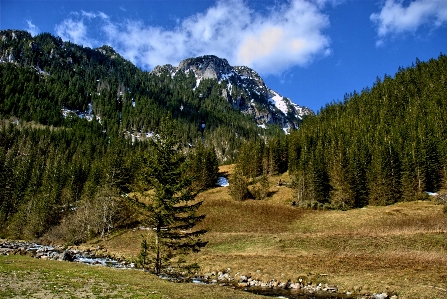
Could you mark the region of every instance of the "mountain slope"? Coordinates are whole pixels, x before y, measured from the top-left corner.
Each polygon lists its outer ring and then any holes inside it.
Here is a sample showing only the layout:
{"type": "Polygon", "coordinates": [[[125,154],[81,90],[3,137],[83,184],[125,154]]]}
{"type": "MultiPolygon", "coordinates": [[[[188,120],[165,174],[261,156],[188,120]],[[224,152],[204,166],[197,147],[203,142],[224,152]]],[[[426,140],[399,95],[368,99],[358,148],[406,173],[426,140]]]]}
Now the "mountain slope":
{"type": "Polygon", "coordinates": [[[296,105],[287,98],[282,96],[277,92],[267,87],[261,77],[253,70],[244,66],[230,66],[226,59],[222,59],[212,55],[208,55],[195,58],[191,58],[181,61],[178,67],[174,67],[171,65],[159,66],[154,69],[153,73],[158,74],[164,71],[168,72],[173,76],[178,72],[182,72],[187,73],[192,72],[196,80],[195,88],[199,86],[201,81],[207,79],[214,79],[224,84],[221,95],[231,104],[233,108],[237,109],[244,113],[252,116],[257,125],[264,126],[268,124],[275,124],[279,125],[285,129],[297,128],[303,117],[314,114],[309,108],[296,105]]]}
{"type": "Polygon", "coordinates": [[[385,76],[383,80],[377,79],[372,88],[365,88],[359,93],[355,92],[345,96],[344,102],[328,104],[317,116],[306,120],[300,128],[289,136],[289,173],[296,177],[297,197],[297,205],[303,206],[340,208],[345,209],[367,205],[386,205],[401,201],[408,201],[428,198],[427,192],[436,192],[447,187],[447,56],[441,54],[438,58],[423,62],[418,60],[410,67],[400,68],[394,77],[385,76]]]}
{"type": "Polygon", "coordinates": [[[45,32],[34,37],[25,31],[5,30],[0,32],[0,75],[2,81],[0,111],[2,117],[14,116],[27,121],[32,121],[55,126],[70,126],[71,117],[81,116],[98,124],[108,136],[115,137],[122,135],[141,140],[155,130],[163,117],[169,114],[176,121],[179,134],[184,143],[195,144],[202,141],[202,133],[199,129],[199,124],[206,124],[203,134],[205,144],[214,146],[221,161],[233,161],[241,145],[248,140],[282,134],[281,129],[296,128],[304,115],[312,115],[311,111],[296,105],[267,87],[257,73],[246,67],[231,67],[226,60],[211,56],[186,59],[177,67],[168,65],[155,68],[152,72],[142,71],[106,45],[96,49],[86,48],[60,39],[45,32]]]}

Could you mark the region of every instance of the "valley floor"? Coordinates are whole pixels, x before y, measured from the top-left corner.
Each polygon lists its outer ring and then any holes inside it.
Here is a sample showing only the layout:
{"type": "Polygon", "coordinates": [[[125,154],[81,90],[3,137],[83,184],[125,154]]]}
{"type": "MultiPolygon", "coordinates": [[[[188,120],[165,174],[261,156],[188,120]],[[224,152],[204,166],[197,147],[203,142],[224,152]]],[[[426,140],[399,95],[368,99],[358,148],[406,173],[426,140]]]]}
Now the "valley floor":
{"type": "MultiPolygon", "coordinates": [[[[200,264],[202,273],[210,275],[230,268],[230,274],[236,277],[244,275],[263,281],[290,281],[295,282],[301,279],[306,282],[329,284],[338,286],[340,292],[351,292],[361,294],[381,293],[385,292],[398,294],[400,298],[447,298],[447,214],[443,213],[443,206],[430,201],[420,201],[401,203],[384,207],[373,206],[346,211],[319,211],[303,210],[292,206],[292,190],[285,186],[277,186],[278,177],[271,179],[271,197],[263,201],[248,200],[240,202],[231,199],[225,187],[216,188],[201,194],[199,199],[204,201],[200,212],[207,215],[201,226],[209,230],[205,237],[210,243],[199,253],[189,257],[200,264]]],[[[125,232],[98,243],[113,252],[127,256],[137,256],[142,231],[125,232]]],[[[287,182],[287,177],[280,177],[287,182]]]]}
{"type": "MultiPolygon", "coordinates": [[[[188,256],[190,261],[198,262],[201,267],[201,273],[211,276],[226,271],[237,280],[243,275],[257,280],[264,281],[296,282],[300,279],[306,283],[336,285],[341,293],[367,294],[380,293],[396,294],[400,298],[447,298],[447,214],[443,213],[443,206],[430,201],[419,201],[400,203],[384,207],[370,207],[345,211],[319,211],[303,210],[292,206],[292,190],[285,186],[277,186],[278,176],[271,181],[271,197],[263,201],[234,201],[228,194],[226,187],[215,188],[201,194],[199,199],[204,201],[200,213],[207,215],[200,227],[208,229],[205,239],[210,243],[199,253],[188,256]]],[[[81,246],[93,248],[100,246],[117,257],[136,258],[140,249],[141,236],[151,232],[136,229],[116,232],[105,240],[97,239],[81,246]]],[[[91,274],[109,277],[93,288],[87,283],[92,279],[80,272],[91,270],[77,270],[79,266],[74,266],[73,270],[68,268],[64,271],[75,271],[81,277],[79,283],[91,293],[101,293],[101,288],[108,288],[107,284],[113,285],[118,295],[120,287],[135,289],[149,298],[169,298],[159,296],[161,293],[148,295],[151,287],[143,287],[145,279],[124,269],[129,280],[113,280],[113,274],[91,274]]],[[[230,293],[234,290],[225,289],[222,295],[211,286],[207,286],[202,290],[197,286],[178,285],[177,291],[163,293],[170,298],[251,298],[250,294],[230,293]]],[[[48,274],[38,274],[24,265],[20,271],[5,273],[5,269],[12,263],[23,263],[15,257],[11,260],[0,257],[2,283],[13,276],[15,280],[22,275],[21,281],[36,280],[33,286],[40,285],[45,275],[54,276],[53,269],[48,269],[48,274]],[[26,270],[33,274],[25,279],[26,270]]],[[[157,284],[170,284],[147,275],[147,280],[157,284]]],[[[167,285],[153,290],[177,288],[177,284],[172,287],[167,285]]],[[[55,289],[63,287],[56,285],[55,289]]]]}

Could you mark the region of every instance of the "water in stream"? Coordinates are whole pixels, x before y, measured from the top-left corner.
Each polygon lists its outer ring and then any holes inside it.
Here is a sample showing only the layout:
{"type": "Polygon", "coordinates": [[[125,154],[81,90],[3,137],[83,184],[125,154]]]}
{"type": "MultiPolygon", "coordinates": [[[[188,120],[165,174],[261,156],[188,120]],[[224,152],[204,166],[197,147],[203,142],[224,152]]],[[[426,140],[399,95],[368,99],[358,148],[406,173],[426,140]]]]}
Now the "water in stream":
{"type": "Polygon", "coordinates": [[[327,292],[315,293],[312,294],[308,293],[301,292],[294,290],[289,290],[277,288],[278,289],[256,288],[250,287],[252,288],[246,288],[243,290],[254,294],[266,296],[279,298],[296,299],[342,299],[355,298],[349,295],[339,294],[328,294],[327,292]]]}
{"type": "MultiPolygon", "coordinates": [[[[77,250],[64,250],[61,248],[55,248],[51,246],[45,246],[33,243],[21,242],[11,242],[0,240],[0,254],[8,254],[10,252],[25,251],[37,258],[42,258],[62,260],[87,264],[92,265],[99,265],[117,268],[129,269],[136,267],[131,263],[122,262],[106,257],[96,257],[93,252],[84,252],[77,250]]],[[[247,287],[243,288],[235,288],[238,289],[255,294],[271,297],[293,299],[342,299],[357,298],[346,294],[331,293],[320,291],[312,293],[292,289],[252,287],[247,287]]],[[[161,278],[177,282],[187,282],[207,284],[210,282],[196,278],[192,280],[185,278],[180,279],[176,277],[165,276],[161,278]]]]}

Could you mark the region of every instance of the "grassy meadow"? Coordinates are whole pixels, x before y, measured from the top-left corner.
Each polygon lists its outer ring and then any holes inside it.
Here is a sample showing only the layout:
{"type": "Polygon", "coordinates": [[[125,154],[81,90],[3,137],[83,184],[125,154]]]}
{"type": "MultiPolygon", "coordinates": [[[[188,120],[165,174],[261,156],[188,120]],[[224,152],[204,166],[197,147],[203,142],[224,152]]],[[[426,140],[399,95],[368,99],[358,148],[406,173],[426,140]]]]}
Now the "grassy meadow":
{"type": "Polygon", "coordinates": [[[112,298],[133,298],[156,299],[179,298],[214,298],[218,299],[245,298],[249,299],[259,297],[248,293],[212,285],[206,285],[171,283],[139,270],[130,269],[126,270],[84,265],[75,263],[35,259],[27,256],[16,256],[0,256],[0,298],[112,298]]]}
{"type": "MultiPolygon", "coordinates": [[[[200,226],[209,230],[204,238],[210,242],[200,253],[190,255],[188,260],[200,263],[202,273],[218,272],[230,268],[231,276],[248,275],[259,280],[296,281],[300,278],[307,282],[337,285],[340,292],[351,292],[359,294],[366,294],[386,292],[396,294],[401,298],[447,298],[447,214],[443,212],[443,206],[430,201],[405,202],[383,207],[372,206],[346,211],[323,211],[303,210],[292,206],[293,194],[291,189],[277,184],[280,178],[288,182],[288,176],[284,175],[271,178],[270,197],[262,201],[235,201],[230,198],[226,187],[218,187],[200,194],[198,200],[204,200],[199,212],[207,216],[200,226]]],[[[171,283],[160,280],[149,274],[134,270],[117,270],[64,263],[35,260],[22,257],[0,257],[1,283],[11,279],[24,290],[33,287],[47,293],[65,289],[59,284],[58,275],[73,286],[79,284],[86,294],[98,294],[96,298],[241,298],[252,298],[256,296],[222,287],[171,283]],[[23,284],[28,278],[38,283],[23,284]],[[36,268],[44,269],[41,274],[36,268]],[[113,291],[105,292],[110,287],[113,291]],[[105,293],[109,296],[101,297],[105,293]]],[[[81,247],[103,247],[111,254],[132,259],[138,255],[142,235],[149,232],[141,230],[117,231],[105,240],[99,239],[89,242],[81,247]]],[[[224,166],[219,170],[228,175],[232,173],[232,166],[224,166]]],[[[2,284],[0,297],[8,298],[8,289],[2,284]]]]}

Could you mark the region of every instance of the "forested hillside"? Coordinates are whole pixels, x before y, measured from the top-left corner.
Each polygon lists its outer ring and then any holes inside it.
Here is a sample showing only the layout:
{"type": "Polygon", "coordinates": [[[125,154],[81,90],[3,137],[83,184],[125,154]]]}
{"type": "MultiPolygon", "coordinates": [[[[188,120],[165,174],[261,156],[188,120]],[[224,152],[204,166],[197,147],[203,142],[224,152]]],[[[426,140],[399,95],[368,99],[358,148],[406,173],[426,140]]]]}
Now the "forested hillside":
{"type": "Polygon", "coordinates": [[[242,147],[235,173],[238,178],[232,182],[238,185],[237,195],[232,196],[238,199],[257,196],[248,192],[247,187],[253,183],[255,193],[262,189],[262,175],[272,175],[288,171],[291,178],[291,184],[295,191],[294,203],[300,207],[347,209],[369,205],[388,205],[396,202],[427,198],[427,192],[433,192],[446,187],[447,169],[447,56],[441,54],[437,60],[433,59],[427,62],[416,61],[416,65],[406,68],[400,68],[395,77],[385,76],[384,80],[377,79],[372,88],[367,88],[358,93],[346,94],[343,102],[334,102],[327,105],[314,117],[307,118],[300,127],[289,135],[281,138],[271,138],[265,142],[255,141],[248,143],[242,147]]]}
{"type": "MultiPolygon", "coordinates": [[[[70,128],[62,128],[42,126],[22,121],[14,124],[9,119],[0,121],[0,235],[21,239],[32,239],[41,237],[52,228],[52,236],[73,243],[82,242],[93,236],[104,235],[114,228],[127,226],[137,218],[128,218],[133,213],[126,199],[128,192],[143,191],[139,186],[143,178],[144,164],[153,151],[147,142],[132,143],[128,138],[110,138],[103,133],[97,123],[81,119],[73,121],[70,128]]],[[[187,162],[189,166],[186,175],[195,178],[194,190],[203,190],[214,186],[217,181],[218,161],[214,148],[200,145],[189,150],[187,162]]]]}
{"type": "Polygon", "coordinates": [[[394,77],[386,76],[383,80],[377,79],[372,88],[345,95],[344,102],[329,103],[316,117],[307,119],[300,129],[290,134],[289,147],[289,171],[294,179],[294,184],[297,191],[296,200],[300,206],[344,208],[360,207],[368,204],[383,205],[426,197],[425,191],[434,192],[446,186],[447,168],[447,56],[441,54],[437,60],[433,59],[427,62],[416,61],[416,65],[406,68],[400,68],[394,77]]]}
{"type": "MultiPolygon", "coordinates": [[[[232,162],[237,155],[238,150],[245,140],[255,140],[260,134],[275,135],[283,133],[278,125],[270,125],[266,130],[258,126],[253,116],[236,109],[222,94],[228,84],[227,80],[205,79],[201,80],[199,85],[193,72],[176,72],[174,76],[167,68],[159,67],[156,72],[146,72],[139,69],[106,45],[96,49],[85,48],[62,40],[47,33],[43,33],[33,37],[25,31],[5,30],[0,32],[0,114],[3,118],[13,116],[26,121],[33,121],[46,125],[70,127],[70,117],[64,116],[63,111],[72,112],[71,116],[85,114],[91,120],[98,123],[108,137],[126,136],[135,139],[141,139],[158,127],[161,119],[169,113],[176,124],[177,130],[184,144],[196,144],[203,141],[199,125],[206,124],[203,133],[206,146],[214,146],[221,162],[232,162]]],[[[235,88],[234,92],[244,93],[243,90],[235,88]]]]}
{"type": "Polygon", "coordinates": [[[53,235],[70,243],[81,242],[93,236],[106,234],[112,228],[129,225],[131,210],[124,199],[129,192],[138,189],[144,161],[151,152],[149,144],[145,139],[156,133],[161,119],[169,117],[173,123],[182,153],[188,156],[189,172],[197,180],[193,187],[198,191],[214,186],[217,180],[218,152],[221,160],[232,160],[244,138],[255,138],[261,129],[247,117],[224,103],[216,94],[217,81],[208,80],[195,90],[191,88],[192,80],[184,73],[172,78],[168,73],[156,75],[140,70],[106,46],[94,50],[70,43],[45,33],[34,37],[25,32],[9,30],[0,33],[0,236],[28,239],[40,238],[51,230],[53,235]],[[195,93],[209,93],[209,97],[200,101],[195,93]],[[202,122],[206,123],[206,130],[198,130],[202,122]]]}
{"type": "MultiPolygon", "coordinates": [[[[217,164],[237,161],[237,166],[228,191],[237,199],[266,199],[269,189],[268,176],[289,172],[295,196],[290,200],[300,207],[346,209],[368,205],[387,205],[395,202],[425,198],[427,192],[447,187],[447,57],[443,54],[437,59],[400,69],[394,77],[386,76],[383,80],[377,79],[372,88],[346,95],[344,101],[329,104],[316,115],[305,118],[298,129],[286,136],[280,126],[270,125],[265,129],[256,122],[273,115],[269,112],[258,113],[258,119],[234,107],[243,105],[246,111],[253,111],[255,106],[247,95],[256,93],[256,89],[245,91],[238,87],[224,97],[222,91],[227,89],[228,81],[202,77],[199,83],[193,71],[207,74],[208,70],[173,71],[167,66],[158,68],[156,72],[143,72],[106,45],[95,50],[70,43],[46,33],[33,37],[25,31],[0,31],[0,236],[29,239],[50,235],[70,243],[82,242],[92,236],[105,235],[110,229],[133,225],[132,209],[126,203],[125,197],[140,186],[142,172],[151,150],[147,139],[156,134],[162,120],[169,117],[173,124],[176,137],[189,165],[189,176],[195,176],[194,189],[201,190],[213,187],[217,181],[217,164]]],[[[240,83],[263,81],[243,68],[246,77],[240,83]]],[[[287,115],[285,122],[296,119],[296,115],[287,115]]],[[[259,102],[268,102],[259,92],[259,102]]],[[[264,86],[266,95],[275,93],[264,86]]]]}

